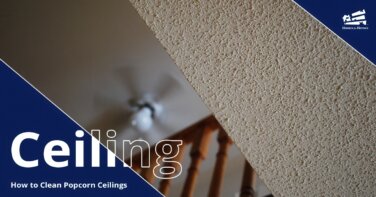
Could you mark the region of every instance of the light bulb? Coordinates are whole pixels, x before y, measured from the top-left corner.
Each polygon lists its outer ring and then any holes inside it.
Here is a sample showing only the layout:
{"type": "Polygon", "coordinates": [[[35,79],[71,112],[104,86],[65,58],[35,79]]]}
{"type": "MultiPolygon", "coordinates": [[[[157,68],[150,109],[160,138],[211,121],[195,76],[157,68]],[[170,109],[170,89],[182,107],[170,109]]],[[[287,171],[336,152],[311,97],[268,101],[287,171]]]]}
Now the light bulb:
{"type": "Polygon", "coordinates": [[[131,122],[132,125],[138,130],[142,132],[146,132],[147,131],[151,128],[153,124],[152,113],[151,109],[147,107],[143,107],[132,115],[131,122]]]}

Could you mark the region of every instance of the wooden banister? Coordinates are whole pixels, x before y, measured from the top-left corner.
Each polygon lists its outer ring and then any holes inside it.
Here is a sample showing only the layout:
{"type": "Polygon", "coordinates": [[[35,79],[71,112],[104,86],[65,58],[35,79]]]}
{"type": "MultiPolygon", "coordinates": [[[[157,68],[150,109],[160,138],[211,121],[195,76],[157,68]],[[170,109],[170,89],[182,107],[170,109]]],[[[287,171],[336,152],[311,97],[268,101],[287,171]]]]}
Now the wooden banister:
{"type": "MultiPolygon", "coordinates": [[[[156,164],[156,161],[157,157],[156,153],[152,151],[150,157],[150,167],[148,168],[142,168],[141,171],[141,175],[144,179],[150,183],[153,183],[155,178],[155,177],[153,173],[153,169],[156,164]]],[[[144,154],[146,158],[149,155],[144,154]]]]}
{"type": "MultiPolygon", "coordinates": [[[[171,179],[164,179],[160,181],[159,191],[166,196],[168,195],[171,182],[171,179]]],[[[179,162],[183,159],[185,146],[184,143],[180,148],[180,149],[175,161],[179,162]]],[[[168,165],[174,168],[176,168],[177,163],[168,163],[168,165]]],[[[173,176],[171,175],[167,176],[164,176],[167,178],[173,176]]]]}
{"type": "Polygon", "coordinates": [[[197,179],[198,172],[202,161],[206,156],[207,155],[210,138],[212,131],[212,127],[208,126],[204,126],[203,129],[196,134],[195,140],[192,147],[190,155],[191,157],[191,164],[188,170],[188,174],[185,183],[181,197],[192,197],[195,187],[197,179]]]}
{"type": "MultiPolygon", "coordinates": [[[[202,162],[207,155],[212,133],[217,131],[217,139],[219,146],[216,157],[215,167],[213,173],[208,194],[209,197],[219,197],[221,192],[227,161],[228,148],[232,145],[232,141],[221,126],[217,121],[214,116],[210,116],[198,122],[167,138],[167,140],[182,140],[183,144],[179,147],[179,151],[177,154],[171,153],[170,154],[175,156],[173,160],[177,162],[168,162],[164,164],[165,169],[175,169],[180,161],[182,161],[184,157],[186,147],[190,144],[192,144],[190,152],[191,161],[181,196],[184,197],[192,197],[194,193],[200,167],[202,162]]],[[[168,158],[168,156],[163,154],[162,147],[154,145],[148,150],[133,155],[125,161],[129,165],[132,157],[132,168],[139,173],[140,173],[143,178],[151,184],[155,178],[153,170],[156,165],[157,157],[159,154],[161,158],[168,158]],[[142,156],[148,156],[150,151],[151,156],[149,168],[141,167],[142,156]]],[[[254,189],[256,174],[248,162],[245,161],[244,171],[242,179],[242,183],[240,191],[240,197],[255,197],[254,189]]],[[[172,179],[160,179],[159,191],[166,196],[169,194],[172,179]]],[[[168,173],[161,175],[166,178],[176,175],[168,173]]],[[[173,149],[172,151],[177,151],[177,149],[173,149]]]]}
{"type": "Polygon", "coordinates": [[[231,139],[228,136],[224,130],[219,130],[217,140],[219,144],[219,149],[217,153],[217,157],[210,186],[209,195],[207,196],[212,197],[219,197],[222,186],[227,159],[227,153],[228,149],[232,143],[231,139]]]}
{"type": "MultiPolygon", "coordinates": [[[[195,133],[200,130],[200,128],[206,126],[214,128],[218,128],[219,123],[217,121],[214,116],[208,116],[202,120],[192,125],[173,135],[167,138],[167,139],[172,140],[182,140],[185,145],[189,144],[193,142],[195,138],[195,133]]],[[[141,152],[131,156],[132,158],[133,165],[137,166],[140,165],[141,159],[140,154],[141,156],[141,152]]],[[[130,158],[129,158],[124,161],[129,165],[130,163],[130,158]]],[[[153,145],[150,149],[152,150],[156,148],[153,145]]],[[[146,156],[148,150],[143,151],[144,152],[146,156]]],[[[160,149],[156,151],[160,152],[160,149]]]]}
{"type": "Polygon", "coordinates": [[[240,197],[253,197],[255,196],[255,192],[254,191],[256,175],[255,172],[248,162],[249,161],[245,161],[244,168],[242,183],[240,191],[240,197]]]}

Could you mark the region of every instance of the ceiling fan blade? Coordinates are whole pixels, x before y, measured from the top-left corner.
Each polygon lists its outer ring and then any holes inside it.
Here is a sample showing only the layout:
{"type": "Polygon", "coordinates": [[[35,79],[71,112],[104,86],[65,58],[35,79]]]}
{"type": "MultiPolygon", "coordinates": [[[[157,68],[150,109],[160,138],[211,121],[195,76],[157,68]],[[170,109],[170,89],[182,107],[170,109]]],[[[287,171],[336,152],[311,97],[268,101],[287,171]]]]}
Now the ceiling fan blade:
{"type": "MultiPolygon", "coordinates": [[[[102,134],[105,134],[104,130],[105,131],[112,129],[118,132],[119,131],[124,130],[122,129],[126,126],[130,116],[131,116],[131,113],[126,111],[122,108],[113,108],[105,111],[99,116],[90,124],[85,128],[92,129],[100,129],[102,134]]],[[[100,138],[102,139],[100,140],[104,139],[106,138],[100,138]]]]}
{"type": "Polygon", "coordinates": [[[113,94],[103,94],[93,98],[95,107],[101,109],[106,109],[113,108],[116,106],[123,108],[125,107],[127,103],[124,97],[120,97],[116,96],[113,94]]]}
{"type": "Polygon", "coordinates": [[[164,74],[165,75],[161,75],[155,88],[154,92],[156,92],[155,97],[157,98],[155,98],[157,102],[163,102],[163,101],[168,99],[172,99],[180,94],[181,94],[182,88],[182,87],[178,80],[173,77],[172,75],[168,75],[164,74]]]}
{"type": "Polygon", "coordinates": [[[153,143],[165,139],[170,136],[174,133],[174,130],[167,125],[169,124],[167,124],[161,120],[157,119],[155,119],[153,126],[150,131],[147,132],[147,135],[153,143]]]}
{"type": "Polygon", "coordinates": [[[143,134],[143,138],[145,138],[150,144],[154,144],[160,141],[161,140],[165,139],[169,136],[165,129],[164,125],[161,124],[157,121],[155,121],[153,127],[148,131],[143,134]]]}
{"type": "Polygon", "coordinates": [[[113,75],[111,75],[106,78],[106,80],[101,80],[100,83],[96,84],[96,93],[94,98],[93,99],[93,103],[95,108],[97,108],[102,111],[114,108],[115,107],[120,107],[118,106],[125,108],[128,106],[128,101],[131,97],[132,93],[131,93],[126,86],[125,88],[123,83],[119,83],[119,79],[113,77],[113,75]]]}
{"type": "Polygon", "coordinates": [[[122,81],[122,85],[125,91],[129,92],[131,98],[136,98],[134,99],[141,98],[142,98],[143,94],[143,92],[141,91],[139,79],[140,78],[142,77],[136,67],[124,67],[116,69],[115,73],[118,79],[119,79],[122,81]]]}

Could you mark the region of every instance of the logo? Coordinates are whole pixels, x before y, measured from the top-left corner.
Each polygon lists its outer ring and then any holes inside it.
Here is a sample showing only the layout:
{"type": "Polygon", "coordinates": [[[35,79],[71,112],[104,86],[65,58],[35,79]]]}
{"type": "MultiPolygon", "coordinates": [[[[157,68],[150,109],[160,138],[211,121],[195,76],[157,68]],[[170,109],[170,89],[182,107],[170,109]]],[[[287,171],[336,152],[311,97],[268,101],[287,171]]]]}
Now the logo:
{"type": "Polygon", "coordinates": [[[342,18],[344,25],[343,27],[342,25],[342,29],[349,30],[364,30],[368,29],[366,17],[366,13],[365,9],[351,13],[353,14],[344,15],[342,18]]]}

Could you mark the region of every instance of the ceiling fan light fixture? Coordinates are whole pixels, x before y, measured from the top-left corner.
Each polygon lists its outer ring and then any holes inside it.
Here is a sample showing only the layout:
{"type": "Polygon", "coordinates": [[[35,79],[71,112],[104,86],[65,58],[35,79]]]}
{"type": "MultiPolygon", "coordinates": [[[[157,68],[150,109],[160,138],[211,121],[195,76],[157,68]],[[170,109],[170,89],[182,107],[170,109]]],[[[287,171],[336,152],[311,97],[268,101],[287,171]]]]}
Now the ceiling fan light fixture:
{"type": "Polygon", "coordinates": [[[153,125],[153,109],[147,106],[142,106],[144,107],[139,108],[139,110],[135,111],[131,118],[131,123],[138,131],[145,132],[149,131],[153,125]]]}

